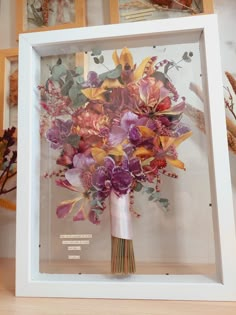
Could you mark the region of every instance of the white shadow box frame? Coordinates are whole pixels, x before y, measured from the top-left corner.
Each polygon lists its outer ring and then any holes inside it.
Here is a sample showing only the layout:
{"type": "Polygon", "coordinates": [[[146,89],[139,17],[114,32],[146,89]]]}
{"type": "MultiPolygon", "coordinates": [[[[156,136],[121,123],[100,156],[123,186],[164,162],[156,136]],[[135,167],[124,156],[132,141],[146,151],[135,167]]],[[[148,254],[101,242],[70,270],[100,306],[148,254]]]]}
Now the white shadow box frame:
{"type": "Polygon", "coordinates": [[[16,296],[22,296],[88,298],[152,299],[195,300],[236,300],[236,246],[234,213],[233,208],[226,132],[221,68],[217,27],[217,19],[215,15],[190,17],[167,20],[163,20],[84,28],[20,35],[19,52],[19,94],[18,149],[17,217],[16,280],[16,296]],[[40,274],[39,269],[39,224],[40,168],[39,95],[37,88],[40,76],[40,60],[41,56],[57,55],[61,53],[72,53],[82,51],[89,51],[95,47],[102,49],[152,46],[154,42],[162,45],[186,43],[199,43],[200,48],[203,85],[205,89],[205,108],[212,205],[215,246],[216,268],[216,278],[211,280],[208,276],[200,275],[134,275],[127,277],[118,277],[110,275],[40,274]]]}

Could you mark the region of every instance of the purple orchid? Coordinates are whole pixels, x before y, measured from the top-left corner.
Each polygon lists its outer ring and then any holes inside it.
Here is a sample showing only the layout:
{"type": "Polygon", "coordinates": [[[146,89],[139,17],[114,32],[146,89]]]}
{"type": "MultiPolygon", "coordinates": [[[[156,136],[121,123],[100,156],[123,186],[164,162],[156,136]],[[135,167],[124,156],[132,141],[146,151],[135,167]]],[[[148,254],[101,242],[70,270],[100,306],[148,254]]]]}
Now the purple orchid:
{"type": "Polygon", "coordinates": [[[46,138],[47,138],[51,145],[51,148],[56,149],[61,148],[66,141],[70,133],[72,125],[72,121],[70,120],[64,121],[60,119],[56,119],[54,120],[52,128],[49,129],[46,134],[46,138]]]}
{"type": "Polygon", "coordinates": [[[75,167],[66,171],[65,176],[66,180],[73,186],[76,187],[80,187],[81,185],[86,186],[83,180],[84,176],[83,175],[85,172],[88,176],[88,170],[91,165],[95,164],[95,162],[91,155],[87,155],[83,153],[79,153],[75,155],[73,159],[73,166],[75,167]]]}

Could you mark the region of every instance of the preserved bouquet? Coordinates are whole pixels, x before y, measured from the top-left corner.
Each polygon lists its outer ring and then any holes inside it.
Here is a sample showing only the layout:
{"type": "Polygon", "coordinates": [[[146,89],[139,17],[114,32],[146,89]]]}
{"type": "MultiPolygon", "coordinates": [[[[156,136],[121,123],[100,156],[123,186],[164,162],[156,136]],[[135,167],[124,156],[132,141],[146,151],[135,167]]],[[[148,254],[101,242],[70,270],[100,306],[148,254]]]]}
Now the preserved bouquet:
{"type": "MultiPolygon", "coordinates": [[[[59,59],[56,65],[50,69],[51,75],[44,86],[40,86],[41,96],[41,104],[43,111],[41,122],[41,132],[49,142],[52,149],[58,150],[57,164],[64,166],[64,170],[60,179],[56,179],[57,185],[66,189],[77,192],[76,198],[61,202],[56,209],[57,218],[63,218],[73,211],[73,221],[82,221],[87,219],[94,224],[99,224],[101,215],[106,210],[106,200],[110,200],[111,229],[112,241],[111,265],[113,273],[129,274],[135,272],[135,263],[132,240],[132,215],[139,216],[133,208],[134,202],[134,192],[143,191],[149,195],[149,200],[160,204],[165,210],[168,206],[168,199],[161,197],[160,192],[160,179],[163,174],[176,179],[176,174],[168,171],[168,165],[185,170],[184,164],[178,157],[177,149],[180,144],[192,135],[190,129],[181,122],[182,114],[185,107],[185,97],[180,98],[176,89],[169,79],[167,73],[168,69],[176,65],[166,60],[158,62],[156,57],[146,57],[139,66],[135,64],[131,53],[127,48],[123,48],[119,56],[117,50],[113,52],[114,69],[100,74],[93,71],[88,72],[87,79],[83,79],[83,70],[80,66],[73,70],[68,70],[59,59]]],[[[96,63],[104,64],[104,57],[99,50],[94,50],[92,54],[96,63]]],[[[190,58],[191,54],[185,53],[183,58],[190,58]]]]}

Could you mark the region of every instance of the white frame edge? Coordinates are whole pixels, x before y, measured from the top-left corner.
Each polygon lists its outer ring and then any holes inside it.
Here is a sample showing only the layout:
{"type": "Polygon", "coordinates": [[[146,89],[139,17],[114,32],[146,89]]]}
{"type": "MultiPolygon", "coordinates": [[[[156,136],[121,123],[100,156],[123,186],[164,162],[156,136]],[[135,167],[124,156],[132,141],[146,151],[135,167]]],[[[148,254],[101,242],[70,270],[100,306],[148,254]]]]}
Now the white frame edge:
{"type": "Polygon", "coordinates": [[[187,300],[236,300],[236,247],[235,226],[226,135],[224,115],[222,79],[220,57],[216,52],[219,50],[216,15],[181,18],[166,20],[133,23],[45,32],[20,35],[19,56],[19,92],[18,149],[17,214],[16,281],[16,296],[103,298],[158,299],[187,300]],[[200,41],[202,53],[205,58],[205,62],[202,66],[204,72],[203,76],[208,78],[205,83],[206,87],[206,104],[214,104],[217,111],[206,105],[209,148],[212,199],[216,244],[217,279],[215,281],[203,276],[149,276],[135,275],[129,278],[121,279],[96,275],[47,275],[39,274],[39,255],[38,251],[39,237],[39,163],[38,159],[39,155],[38,112],[38,94],[36,89],[40,68],[40,56],[62,53],[66,50],[70,52],[74,52],[81,47],[88,50],[102,42],[103,49],[128,45],[134,47],[138,42],[138,46],[153,44],[153,38],[164,44],[171,40],[171,43],[200,41]]]}

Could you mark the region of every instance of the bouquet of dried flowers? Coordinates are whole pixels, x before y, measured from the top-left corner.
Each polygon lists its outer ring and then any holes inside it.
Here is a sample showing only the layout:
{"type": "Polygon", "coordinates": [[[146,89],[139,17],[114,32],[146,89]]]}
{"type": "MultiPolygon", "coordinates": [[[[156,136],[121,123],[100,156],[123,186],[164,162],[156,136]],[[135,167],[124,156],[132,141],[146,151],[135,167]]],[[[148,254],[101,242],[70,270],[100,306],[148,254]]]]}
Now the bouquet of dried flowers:
{"type": "MultiPolygon", "coordinates": [[[[9,184],[10,180],[11,179],[16,176],[16,165],[17,159],[16,142],[16,138],[15,133],[16,129],[17,128],[13,127],[3,131],[3,135],[0,138],[0,195],[4,195],[16,189],[15,184],[9,184]]],[[[15,204],[8,200],[0,198],[0,206],[5,208],[9,210],[15,210],[16,207],[15,204]]]]}
{"type": "MultiPolygon", "coordinates": [[[[135,64],[131,53],[128,48],[123,48],[120,54],[113,52],[114,69],[99,74],[94,71],[88,72],[87,79],[83,79],[83,70],[80,66],[73,70],[68,70],[61,59],[50,69],[51,75],[44,86],[40,86],[42,111],[41,132],[49,142],[52,149],[58,150],[57,164],[64,166],[65,172],[60,174],[60,179],[56,179],[57,185],[66,189],[77,192],[77,197],[60,203],[56,210],[57,218],[65,218],[69,213],[74,212],[73,221],[82,221],[87,219],[94,224],[99,224],[101,216],[106,208],[106,199],[110,201],[112,245],[111,261],[112,273],[126,274],[135,272],[135,263],[132,240],[132,215],[139,216],[134,209],[134,192],[142,191],[148,194],[150,201],[158,203],[165,210],[168,206],[168,199],[162,197],[160,193],[160,182],[161,176],[166,175],[172,178],[177,178],[176,174],[168,171],[168,165],[184,170],[184,164],[178,157],[178,146],[184,141],[191,136],[191,131],[181,120],[185,105],[185,98],[179,96],[177,90],[166,74],[169,68],[177,65],[166,60],[158,62],[156,57],[146,57],[139,65],[135,64]]],[[[92,52],[96,64],[104,64],[104,57],[99,49],[92,52]]],[[[185,53],[183,57],[189,59],[192,54],[185,53]]]]}

